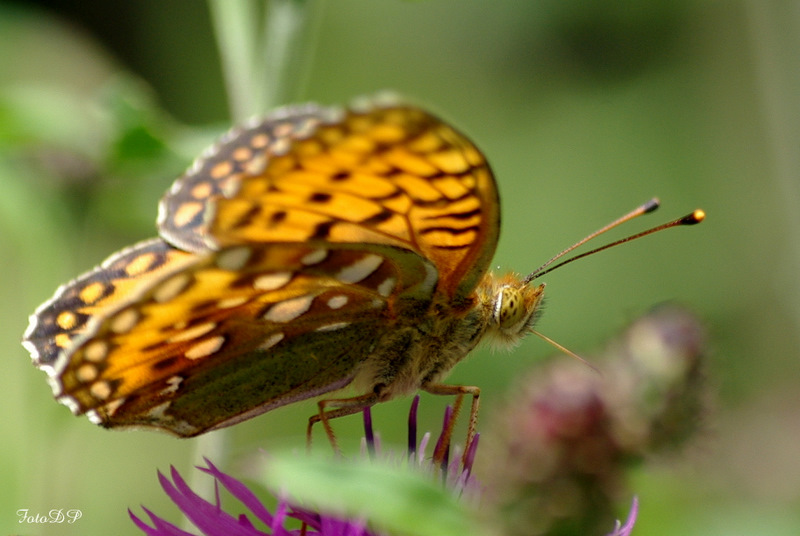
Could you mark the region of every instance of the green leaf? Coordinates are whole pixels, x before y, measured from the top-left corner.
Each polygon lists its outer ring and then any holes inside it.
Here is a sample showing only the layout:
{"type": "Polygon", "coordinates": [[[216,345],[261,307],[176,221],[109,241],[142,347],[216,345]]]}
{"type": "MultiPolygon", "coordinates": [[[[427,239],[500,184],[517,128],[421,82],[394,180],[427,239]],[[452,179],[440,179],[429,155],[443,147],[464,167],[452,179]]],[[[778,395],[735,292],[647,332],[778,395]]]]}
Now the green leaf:
{"type": "Polygon", "coordinates": [[[293,503],[325,512],[368,521],[370,525],[391,534],[415,536],[457,536],[482,534],[477,521],[457,499],[430,476],[416,472],[405,465],[383,463],[364,460],[355,461],[335,460],[289,454],[269,457],[264,476],[267,485],[279,492],[287,494],[293,503]]]}

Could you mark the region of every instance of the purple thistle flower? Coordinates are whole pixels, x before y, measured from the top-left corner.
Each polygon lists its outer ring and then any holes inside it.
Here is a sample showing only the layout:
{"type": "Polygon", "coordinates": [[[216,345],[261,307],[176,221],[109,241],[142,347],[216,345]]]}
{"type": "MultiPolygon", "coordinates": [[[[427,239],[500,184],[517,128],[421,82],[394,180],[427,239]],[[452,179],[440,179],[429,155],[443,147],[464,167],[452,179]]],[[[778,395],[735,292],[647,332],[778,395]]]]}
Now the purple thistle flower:
{"type": "MultiPolygon", "coordinates": [[[[452,428],[453,409],[449,406],[446,407],[440,434],[435,444],[433,459],[426,458],[426,448],[429,443],[431,435],[427,431],[417,444],[417,414],[420,398],[418,394],[413,399],[408,418],[408,434],[406,458],[412,466],[427,474],[440,474],[445,487],[453,492],[456,496],[477,501],[481,487],[472,474],[473,465],[480,437],[480,433],[476,433],[467,449],[467,453],[460,453],[456,447],[451,460],[450,443],[452,428]],[[437,464],[437,456],[441,451],[441,458],[437,464]]],[[[373,461],[376,455],[382,455],[377,434],[373,432],[370,408],[363,409],[365,432],[365,451],[373,461]]],[[[388,453],[383,456],[391,458],[392,454],[388,453]]]]}
{"type": "MultiPolygon", "coordinates": [[[[368,530],[363,521],[342,519],[292,507],[283,499],[279,499],[273,515],[243,483],[221,471],[206,459],[207,467],[198,468],[215,478],[217,487],[219,483],[249,510],[251,515],[265,526],[264,530],[257,528],[253,520],[245,514],[235,517],[222,509],[218,488],[215,503],[209,502],[192,491],[175,468],[171,468],[171,480],[159,472],[161,486],[172,500],[204,536],[293,536],[301,534],[300,529],[287,529],[284,525],[289,518],[306,523],[306,536],[372,536],[377,534],[368,530]]],[[[152,528],[129,510],[129,514],[136,526],[149,536],[196,536],[158,517],[148,509],[143,508],[153,524],[152,528]]]]}
{"type": "MultiPolygon", "coordinates": [[[[366,519],[351,519],[344,516],[318,512],[292,504],[280,495],[273,514],[243,483],[218,469],[213,463],[205,459],[207,466],[197,468],[215,478],[216,497],[213,503],[194,493],[176,469],[172,466],[169,477],[158,472],[160,484],[169,497],[203,536],[293,536],[303,534],[310,536],[375,536],[379,534],[368,528],[366,519]],[[234,516],[224,510],[221,503],[219,485],[249,510],[249,514],[234,516]],[[285,528],[287,522],[306,525],[305,531],[285,528]],[[264,526],[258,529],[257,523],[264,526]]],[[[472,466],[478,441],[477,434],[465,456],[456,455],[448,462],[448,447],[443,458],[445,465],[441,467],[442,480],[457,496],[473,494],[478,488],[472,476],[472,466]]],[[[409,415],[408,434],[408,451],[404,458],[412,467],[434,475],[438,468],[426,460],[425,453],[430,437],[428,432],[417,445],[417,411],[419,400],[418,395],[413,401],[409,415]]],[[[129,510],[129,514],[136,526],[149,536],[196,536],[160,518],[143,506],[152,527],[129,510]]],[[[365,432],[364,445],[368,458],[373,461],[377,458],[391,458],[391,453],[382,453],[377,434],[373,431],[371,414],[368,408],[363,411],[365,432]]],[[[438,443],[448,441],[449,425],[453,409],[447,408],[443,428],[438,443]]]]}
{"type": "MultiPolygon", "coordinates": [[[[223,472],[206,458],[206,466],[197,468],[215,479],[215,498],[212,502],[194,493],[175,468],[171,468],[169,477],[159,472],[158,476],[162,488],[199,532],[189,532],[164,520],[146,508],[141,507],[149,519],[150,525],[129,510],[129,514],[136,526],[148,536],[281,536],[381,536],[386,533],[375,531],[367,518],[321,511],[296,505],[284,495],[277,495],[277,503],[272,512],[243,482],[223,472]],[[236,516],[223,509],[220,493],[220,486],[248,510],[236,516]],[[305,525],[304,528],[288,528],[287,524],[291,526],[305,525]]],[[[407,450],[404,456],[394,456],[389,452],[382,452],[378,435],[373,431],[370,409],[364,409],[365,436],[363,445],[364,457],[373,462],[380,460],[411,469],[436,478],[456,497],[477,503],[480,487],[471,474],[479,438],[478,433],[465,453],[449,452],[449,436],[452,430],[452,408],[446,410],[441,434],[436,443],[436,450],[443,449],[441,459],[429,458],[424,454],[432,436],[427,432],[417,443],[417,410],[420,397],[415,397],[409,413],[407,450]]],[[[638,509],[638,501],[634,499],[628,518],[622,526],[618,521],[615,528],[608,536],[631,536],[638,509]]],[[[470,520],[467,526],[476,528],[471,533],[480,534],[476,520],[470,520]]],[[[409,523],[418,524],[422,519],[409,516],[409,523]]],[[[330,463],[342,463],[338,459],[330,463]]]]}

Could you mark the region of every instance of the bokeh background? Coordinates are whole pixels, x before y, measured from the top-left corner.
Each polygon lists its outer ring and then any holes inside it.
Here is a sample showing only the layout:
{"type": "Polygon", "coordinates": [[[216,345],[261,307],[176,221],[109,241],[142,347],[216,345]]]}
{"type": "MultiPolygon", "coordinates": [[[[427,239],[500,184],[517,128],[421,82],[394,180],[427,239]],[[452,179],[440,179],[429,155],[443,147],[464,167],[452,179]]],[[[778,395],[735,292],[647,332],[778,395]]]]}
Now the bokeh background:
{"type": "MultiPolygon", "coordinates": [[[[708,375],[715,404],[704,418],[705,430],[688,449],[675,456],[654,458],[631,474],[630,484],[642,503],[636,535],[795,535],[800,533],[800,369],[799,200],[800,166],[800,8],[793,2],[666,0],[608,2],[480,0],[336,0],[316,13],[314,39],[306,55],[304,85],[291,100],[339,103],[389,87],[426,105],[471,135],[495,169],[502,198],[503,228],[495,263],[503,270],[529,271],[567,245],[652,196],[660,196],[664,208],[648,219],[655,223],[703,207],[709,218],[701,226],[669,231],[574,264],[547,276],[549,302],[538,329],[578,353],[590,356],[629,321],[659,302],[673,300],[688,306],[702,318],[710,334],[708,375]]],[[[19,342],[30,313],[62,284],[124,246],[153,235],[158,198],[201,149],[231,123],[207,4],[189,0],[120,2],[0,1],[0,351],[4,370],[0,375],[0,532],[7,534],[137,534],[125,511],[143,504],[167,516],[175,512],[157,484],[156,469],[189,468],[195,444],[153,432],[108,432],[74,416],[53,401],[43,373],[34,369],[19,342]],[[19,525],[16,512],[25,507],[32,513],[79,507],[84,515],[75,525],[19,525]]],[[[521,372],[546,359],[569,359],[533,337],[509,355],[482,348],[453,372],[451,382],[482,386],[485,423],[521,372]]],[[[279,410],[235,427],[226,438],[229,459],[245,458],[259,448],[302,447],[306,419],[315,406],[310,402],[279,410]]],[[[375,409],[373,416],[386,441],[400,441],[407,402],[400,400],[375,409]]],[[[359,418],[335,423],[345,448],[357,449],[359,418]]],[[[424,396],[425,426],[436,429],[445,402],[424,396]]],[[[644,221],[629,225],[627,233],[644,227],[644,221]]]]}

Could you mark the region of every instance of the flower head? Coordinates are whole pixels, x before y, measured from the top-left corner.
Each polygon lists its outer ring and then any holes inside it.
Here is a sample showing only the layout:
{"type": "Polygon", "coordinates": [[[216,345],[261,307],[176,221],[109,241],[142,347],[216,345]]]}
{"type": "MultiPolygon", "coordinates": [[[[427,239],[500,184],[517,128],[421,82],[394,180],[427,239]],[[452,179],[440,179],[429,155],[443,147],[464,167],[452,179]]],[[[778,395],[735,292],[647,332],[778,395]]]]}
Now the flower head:
{"type": "MultiPolygon", "coordinates": [[[[373,430],[370,410],[364,410],[364,437],[362,463],[349,465],[343,460],[317,460],[299,457],[269,458],[264,475],[271,489],[281,490],[276,496],[277,503],[271,510],[245,484],[222,471],[206,458],[206,466],[197,468],[215,479],[216,496],[211,502],[193,491],[173,466],[168,477],[159,472],[161,486],[196,529],[190,532],[168,522],[144,507],[150,524],[129,511],[132,521],[148,536],[381,536],[395,533],[438,536],[445,535],[481,534],[481,525],[466,509],[453,507],[457,499],[478,502],[480,487],[471,473],[478,442],[478,434],[464,453],[450,452],[449,444],[452,427],[453,411],[449,407],[445,412],[442,429],[432,457],[426,455],[432,434],[427,433],[417,442],[417,413],[419,401],[419,396],[413,402],[409,413],[407,450],[400,455],[382,449],[379,435],[373,430]],[[220,487],[246,508],[247,512],[235,515],[221,506],[220,487]],[[387,513],[387,503],[396,512],[387,513]],[[419,473],[433,478],[419,479],[419,473]]],[[[609,536],[630,536],[637,513],[638,504],[635,499],[625,524],[618,523],[609,536]]],[[[499,513],[483,516],[491,522],[498,521],[499,513]]],[[[486,513],[490,503],[479,509],[486,513]]]]}
{"type": "MultiPolygon", "coordinates": [[[[218,469],[213,463],[206,459],[206,466],[197,468],[215,479],[216,496],[214,501],[207,500],[194,492],[175,468],[171,468],[169,477],[159,472],[159,481],[167,494],[203,536],[292,536],[302,534],[309,536],[376,536],[383,533],[374,530],[363,515],[349,515],[338,508],[313,508],[292,499],[285,493],[277,493],[277,504],[272,511],[242,482],[218,469]],[[247,509],[248,513],[235,516],[224,509],[220,497],[220,485],[247,509]],[[302,524],[304,528],[290,528],[302,524]]],[[[417,473],[442,475],[449,497],[476,496],[478,487],[472,475],[472,466],[478,441],[476,437],[464,455],[449,456],[449,448],[443,448],[444,458],[437,464],[425,455],[431,434],[425,433],[417,443],[417,411],[420,397],[415,397],[409,415],[408,449],[404,456],[398,456],[382,450],[378,436],[373,429],[370,410],[364,409],[365,437],[363,443],[365,452],[375,465],[380,461],[396,466],[405,465],[417,473]]],[[[151,526],[129,510],[131,519],[147,536],[198,536],[196,532],[188,532],[166,521],[147,509],[142,508],[150,519],[151,526]]],[[[451,429],[452,409],[447,409],[438,444],[448,444],[451,429]]],[[[274,464],[268,459],[266,471],[282,475],[281,469],[288,465],[274,464]]],[[[339,490],[323,489],[323,493],[337,498],[333,490],[341,493],[347,482],[339,480],[339,490]]],[[[317,470],[298,472],[325,477],[323,468],[317,466],[317,470]]],[[[344,467],[343,461],[325,460],[324,466],[344,467]]],[[[279,482],[276,489],[293,488],[286,482],[279,482]]],[[[298,468],[297,459],[289,464],[290,470],[298,468]]]]}

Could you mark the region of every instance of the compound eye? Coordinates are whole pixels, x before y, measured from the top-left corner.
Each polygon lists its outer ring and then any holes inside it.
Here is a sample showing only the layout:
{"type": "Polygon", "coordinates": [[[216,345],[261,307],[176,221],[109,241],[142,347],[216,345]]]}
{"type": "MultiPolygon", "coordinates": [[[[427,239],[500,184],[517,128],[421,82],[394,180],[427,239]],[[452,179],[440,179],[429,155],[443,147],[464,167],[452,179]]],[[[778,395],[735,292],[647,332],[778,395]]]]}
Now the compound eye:
{"type": "Polygon", "coordinates": [[[523,296],[517,288],[506,286],[499,291],[495,306],[494,316],[496,324],[502,329],[508,329],[517,325],[523,320],[526,313],[523,296]]]}

